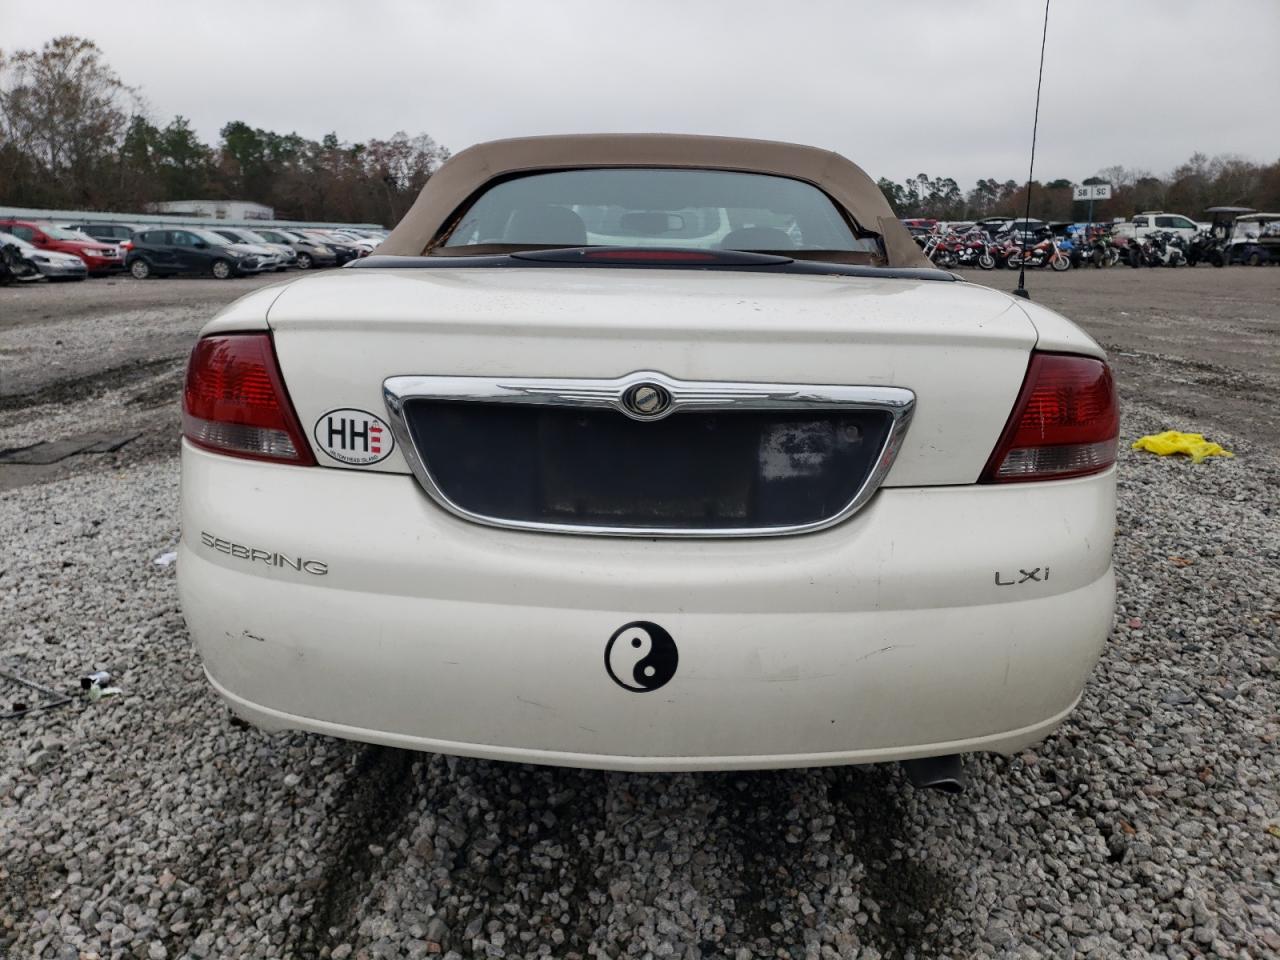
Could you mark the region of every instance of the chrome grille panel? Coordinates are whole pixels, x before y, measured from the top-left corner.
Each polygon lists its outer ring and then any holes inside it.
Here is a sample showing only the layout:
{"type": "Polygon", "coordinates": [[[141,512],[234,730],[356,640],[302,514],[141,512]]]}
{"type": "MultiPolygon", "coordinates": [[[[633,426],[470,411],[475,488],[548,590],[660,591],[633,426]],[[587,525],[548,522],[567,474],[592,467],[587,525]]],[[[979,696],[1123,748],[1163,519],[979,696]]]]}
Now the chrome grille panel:
{"type": "Polygon", "coordinates": [[[913,391],[897,387],[685,381],[654,371],[640,371],[613,379],[575,379],[500,377],[400,376],[384,380],[384,398],[393,432],[423,490],[447,511],[467,520],[498,527],[560,533],[652,537],[754,537],[793,534],[822,529],[845,520],[863,506],[880,485],[893,462],[911,418],[915,400],[913,391]],[[797,523],[761,526],[644,526],[550,521],[494,515],[469,508],[447,493],[431,467],[431,457],[424,454],[409,420],[415,401],[452,404],[489,404],[504,407],[546,407],[592,411],[614,411],[634,421],[650,423],[685,413],[721,411],[733,414],[770,411],[786,414],[823,411],[844,415],[861,410],[885,415],[888,421],[877,450],[868,451],[868,469],[840,507],[819,518],[797,523]]]}

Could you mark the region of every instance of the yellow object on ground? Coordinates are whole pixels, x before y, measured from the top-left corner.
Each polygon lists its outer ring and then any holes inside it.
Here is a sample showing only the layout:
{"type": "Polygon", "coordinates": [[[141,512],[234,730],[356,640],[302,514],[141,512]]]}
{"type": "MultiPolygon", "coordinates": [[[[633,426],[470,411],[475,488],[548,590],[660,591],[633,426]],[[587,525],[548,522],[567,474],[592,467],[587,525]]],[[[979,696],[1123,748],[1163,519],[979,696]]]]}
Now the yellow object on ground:
{"type": "Polygon", "coordinates": [[[1202,434],[1167,431],[1159,434],[1143,436],[1131,445],[1133,449],[1145,450],[1163,456],[1178,454],[1185,454],[1191,457],[1194,463],[1199,463],[1208,457],[1234,457],[1232,453],[1216,443],[1207,441],[1202,434]]]}

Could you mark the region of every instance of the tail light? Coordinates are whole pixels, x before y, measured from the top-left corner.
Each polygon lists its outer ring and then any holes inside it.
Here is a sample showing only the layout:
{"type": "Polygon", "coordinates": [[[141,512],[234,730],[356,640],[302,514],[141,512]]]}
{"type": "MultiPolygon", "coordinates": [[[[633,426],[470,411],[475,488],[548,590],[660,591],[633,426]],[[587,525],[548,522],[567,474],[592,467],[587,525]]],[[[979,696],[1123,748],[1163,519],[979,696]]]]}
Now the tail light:
{"type": "Polygon", "coordinates": [[[1119,410],[1114,380],[1107,364],[1095,358],[1060,354],[1034,353],[1013,412],[979,482],[994,483],[1066,478],[1098,473],[1115,462],[1119,432],[1119,410]]]}
{"type": "Polygon", "coordinates": [[[264,333],[207,336],[198,341],[189,359],[183,401],[183,434],[194,445],[232,456],[310,466],[315,463],[285,389],[270,336],[264,333]]]}

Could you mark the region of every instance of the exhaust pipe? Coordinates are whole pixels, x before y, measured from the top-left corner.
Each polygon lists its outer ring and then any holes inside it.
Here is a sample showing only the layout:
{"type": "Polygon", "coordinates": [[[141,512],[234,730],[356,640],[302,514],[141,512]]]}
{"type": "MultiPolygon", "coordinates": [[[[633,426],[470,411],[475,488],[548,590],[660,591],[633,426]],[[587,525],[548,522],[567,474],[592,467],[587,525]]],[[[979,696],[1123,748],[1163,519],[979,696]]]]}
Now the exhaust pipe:
{"type": "Polygon", "coordinates": [[[967,784],[961,756],[956,754],[922,758],[900,761],[913,785],[919,789],[928,788],[954,795],[962,794],[967,784]]]}

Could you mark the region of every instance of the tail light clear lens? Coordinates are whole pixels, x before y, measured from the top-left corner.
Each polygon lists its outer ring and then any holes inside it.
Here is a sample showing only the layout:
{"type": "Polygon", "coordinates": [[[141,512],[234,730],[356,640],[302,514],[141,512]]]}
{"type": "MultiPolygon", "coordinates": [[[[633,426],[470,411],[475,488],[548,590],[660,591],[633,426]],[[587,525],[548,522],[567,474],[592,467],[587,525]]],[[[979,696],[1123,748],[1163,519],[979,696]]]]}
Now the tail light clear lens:
{"type": "Polygon", "coordinates": [[[183,434],[192,444],[231,456],[313,466],[314,460],[284,386],[270,336],[264,333],[207,336],[198,341],[188,363],[183,405],[183,434]]]}
{"type": "Polygon", "coordinates": [[[1119,432],[1119,406],[1113,377],[1106,363],[1095,358],[1060,354],[1034,353],[1013,412],[979,482],[995,483],[1067,478],[1097,473],[1110,467],[1115,462],[1119,432]]]}

